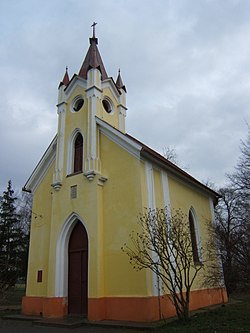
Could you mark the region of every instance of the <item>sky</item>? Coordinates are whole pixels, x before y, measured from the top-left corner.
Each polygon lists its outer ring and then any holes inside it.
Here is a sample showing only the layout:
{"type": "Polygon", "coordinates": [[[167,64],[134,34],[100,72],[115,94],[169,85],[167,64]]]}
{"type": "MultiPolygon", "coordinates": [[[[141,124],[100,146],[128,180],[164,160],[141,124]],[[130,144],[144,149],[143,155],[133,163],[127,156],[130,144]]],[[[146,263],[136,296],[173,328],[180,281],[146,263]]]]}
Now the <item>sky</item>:
{"type": "Polygon", "coordinates": [[[79,70],[89,46],[89,38],[92,34],[92,23],[97,21],[96,32],[99,50],[108,75],[116,79],[119,67],[127,92],[127,110],[126,127],[127,132],[162,154],[167,147],[174,148],[178,156],[179,163],[190,174],[202,182],[214,182],[218,188],[226,184],[226,173],[232,172],[240,155],[240,141],[246,139],[250,120],[250,0],[107,0],[0,0],[0,75],[1,79],[0,110],[0,193],[6,188],[10,178],[15,189],[22,188],[57,131],[57,98],[58,86],[68,65],[70,77],[79,70]]]}

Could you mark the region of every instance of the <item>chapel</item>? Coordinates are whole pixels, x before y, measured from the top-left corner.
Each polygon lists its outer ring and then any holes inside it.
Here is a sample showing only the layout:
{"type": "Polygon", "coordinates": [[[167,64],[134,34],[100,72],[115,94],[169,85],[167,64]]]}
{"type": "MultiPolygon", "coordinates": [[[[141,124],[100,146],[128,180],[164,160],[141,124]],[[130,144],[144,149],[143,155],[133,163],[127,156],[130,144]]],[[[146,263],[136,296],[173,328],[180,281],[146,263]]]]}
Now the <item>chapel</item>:
{"type": "MultiPolygon", "coordinates": [[[[121,250],[124,243],[128,241],[130,232],[136,228],[138,215],[146,208],[151,209],[165,207],[180,208],[189,216],[195,236],[192,240],[196,243],[196,257],[200,256],[199,246],[207,237],[206,220],[214,220],[214,207],[218,199],[218,194],[152,149],[126,132],[126,124],[127,109],[126,100],[127,90],[119,71],[116,80],[109,76],[105,68],[99,49],[94,24],[92,36],[89,40],[89,47],[77,74],[70,77],[67,69],[58,89],[58,100],[57,104],[58,126],[56,134],[24,186],[25,190],[32,193],[33,200],[26,296],[22,300],[22,312],[27,315],[40,315],[44,317],[63,317],[69,315],[84,315],[90,320],[116,320],[146,322],[154,321],[175,315],[175,309],[169,301],[160,304],[161,295],[157,286],[156,276],[149,270],[136,271],[130,264],[128,258],[121,250]]],[[[225,288],[220,286],[202,286],[194,284],[191,294],[190,307],[194,309],[225,302],[226,298],[225,288]]]]}

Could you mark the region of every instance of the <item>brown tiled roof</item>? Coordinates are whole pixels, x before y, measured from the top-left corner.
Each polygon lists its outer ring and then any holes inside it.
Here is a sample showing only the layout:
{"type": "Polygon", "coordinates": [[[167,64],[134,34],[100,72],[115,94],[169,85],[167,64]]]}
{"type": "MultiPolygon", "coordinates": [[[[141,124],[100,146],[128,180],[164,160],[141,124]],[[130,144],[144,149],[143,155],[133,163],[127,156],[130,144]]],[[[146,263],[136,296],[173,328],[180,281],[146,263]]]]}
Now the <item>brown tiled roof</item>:
{"type": "Polygon", "coordinates": [[[101,73],[102,80],[107,79],[108,77],[107,73],[104,66],[102,59],[97,46],[98,42],[98,38],[93,37],[89,39],[90,41],[90,46],[87,53],[80,70],[79,72],[79,76],[85,79],[87,79],[87,73],[89,69],[93,68],[98,69],[101,73]]]}
{"type": "Polygon", "coordinates": [[[219,197],[220,199],[220,194],[210,188],[202,183],[172,162],[161,155],[134,137],[130,135],[127,133],[125,134],[118,129],[111,125],[107,122],[102,119],[100,119],[101,122],[112,128],[129,139],[133,141],[140,146],[141,146],[140,153],[141,156],[153,161],[155,163],[164,168],[171,173],[177,175],[178,178],[180,178],[184,179],[190,183],[194,184],[195,186],[208,193],[212,196],[214,200],[213,200],[216,205],[219,197]]]}
{"type": "Polygon", "coordinates": [[[178,166],[162,156],[162,155],[158,153],[149,147],[132,136],[128,134],[126,134],[126,136],[142,146],[141,152],[141,156],[146,156],[144,157],[150,158],[156,162],[157,162],[162,166],[164,166],[169,170],[176,174],[178,174],[183,177],[183,178],[188,180],[202,189],[206,191],[210,192],[211,195],[216,198],[215,202],[220,196],[219,194],[202,183],[200,182],[178,166]]]}

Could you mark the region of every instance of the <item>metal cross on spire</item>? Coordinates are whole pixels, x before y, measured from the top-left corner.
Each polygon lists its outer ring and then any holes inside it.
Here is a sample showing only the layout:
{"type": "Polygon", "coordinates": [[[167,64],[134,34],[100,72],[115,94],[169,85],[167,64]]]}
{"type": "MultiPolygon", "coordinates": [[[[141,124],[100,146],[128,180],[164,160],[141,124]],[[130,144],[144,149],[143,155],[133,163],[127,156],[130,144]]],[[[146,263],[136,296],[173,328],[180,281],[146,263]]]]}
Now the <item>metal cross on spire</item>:
{"type": "Polygon", "coordinates": [[[90,26],[93,27],[93,38],[95,38],[95,27],[97,24],[97,22],[92,22],[94,23],[90,26]]]}

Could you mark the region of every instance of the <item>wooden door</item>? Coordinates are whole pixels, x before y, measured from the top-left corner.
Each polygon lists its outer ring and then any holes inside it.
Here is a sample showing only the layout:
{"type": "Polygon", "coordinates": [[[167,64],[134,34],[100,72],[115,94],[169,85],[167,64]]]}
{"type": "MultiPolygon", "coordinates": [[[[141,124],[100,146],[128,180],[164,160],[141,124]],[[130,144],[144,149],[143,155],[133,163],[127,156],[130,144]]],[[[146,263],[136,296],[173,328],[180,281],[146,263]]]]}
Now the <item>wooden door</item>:
{"type": "Polygon", "coordinates": [[[88,239],[86,231],[82,224],[79,220],[72,231],[69,242],[68,253],[69,262],[68,263],[68,314],[76,314],[87,315],[88,291],[88,239]]]}

